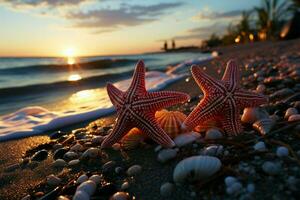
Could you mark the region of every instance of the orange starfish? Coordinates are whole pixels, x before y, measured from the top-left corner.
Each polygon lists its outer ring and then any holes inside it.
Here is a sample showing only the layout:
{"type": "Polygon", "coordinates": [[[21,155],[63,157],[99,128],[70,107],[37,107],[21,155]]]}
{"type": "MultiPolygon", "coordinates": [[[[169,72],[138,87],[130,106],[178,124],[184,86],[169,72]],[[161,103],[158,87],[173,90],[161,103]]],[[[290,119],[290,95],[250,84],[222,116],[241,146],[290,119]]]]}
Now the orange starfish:
{"type": "Polygon", "coordinates": [[[225,72],[221,80],[217,80],[209,76],[203,72],[200,68],[196,66],[192,66],[191,70],[193,76],[197,83],[200,87],[204,94],[204,97],[197,106],[190,114],[184,122],[182,126],[183,129],[192,129],[201,123],[212,119],[220,121],[226,133],[230,135],[236,135],[242,132],[242,126],[240,120],[240,112],[243,108],[248,107],[254,107],[258,106],[267,102],[267,99],[263,96],[243,89],[239,87],[239,78],[240,80],[238,65],[231,59],[227,64],[225,72]]]}
{"type": "Polygon", "coordinates": [[[174,142],[171,139],[158,124],[155,119],[155,112],[162,109],[188,100],[189,96],[185,93],[169,91],[147,92],[145,86],[145,67],[143,61],[139,61],[136,66],[131,84],[126,92],[124,92],[118,89],[110,83],[107,84],[107,91],[111,101],[117,110],[117,121],[112,131],[104,141],[101,146],[103,148],[108,147],[119,141],[129,130],[135,127],[139,128],[141,130],[152,139],[159,144],[165,147],[170,147],[174,146],[174,142]]]}

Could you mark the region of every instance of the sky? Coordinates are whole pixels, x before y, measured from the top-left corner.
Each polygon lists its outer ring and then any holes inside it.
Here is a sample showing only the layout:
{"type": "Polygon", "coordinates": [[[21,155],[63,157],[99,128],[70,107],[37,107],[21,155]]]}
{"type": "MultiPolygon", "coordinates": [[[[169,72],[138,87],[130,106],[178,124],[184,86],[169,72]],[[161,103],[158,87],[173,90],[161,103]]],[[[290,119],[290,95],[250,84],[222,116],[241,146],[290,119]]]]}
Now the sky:
{"type": "Polygon", "coordinates": [[[260,0],[179,0],[175,1],[165,0],[63,0],[0,0],[0,57],[15,56],[64,56],[70,51],[76,56],[85,56],[142,53],[160,50],[165,40],[169,42],[174,38],[177,46],[200,45],[202,40],[207,38],[213,33],[224,34],[228,25],[237,22],[240,18],[242,11],[251,9],[255,6],[260,5],[260,0]]]}

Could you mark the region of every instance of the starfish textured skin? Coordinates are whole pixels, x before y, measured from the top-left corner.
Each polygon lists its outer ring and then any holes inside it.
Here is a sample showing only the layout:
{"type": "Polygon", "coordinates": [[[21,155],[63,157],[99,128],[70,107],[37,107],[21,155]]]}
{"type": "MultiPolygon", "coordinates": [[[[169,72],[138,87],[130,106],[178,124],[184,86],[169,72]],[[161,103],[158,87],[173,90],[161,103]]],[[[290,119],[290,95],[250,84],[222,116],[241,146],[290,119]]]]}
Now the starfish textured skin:
{"type": "Polygon", "coordinates": [[[113,84],[109,83],[107,85],[107,91],[110,99],[117,111],[117,118],[116,123],[111,133],[106,137],[101,146],[103,148],[109,147],[120,140],[128,131],[135,127],[140,129],[145,134],[159,144],[165,147],[172,147],[175,145],[171,138],[168,136],[155,120],[155,112],[164,108],[187,101],[189,99],[189,95],[179,92],[169,91],[147,92],[145,85],[145,67],[143,61],[139,61],[136,65],[131,84],[126,92],[124,92],[116,88],[113,84]]]}
{"type": "Polygon", "coordinates": [[[202,123],[208,120],[218,120],[220,121],[225,132],[229,135],[236,135],[242,132],[243,129],[240,120],[240,111],[247,107],[256,107],[267,102],[268,101],[266,97],[262,95],[242,89],[239,85],[239,69],[234,60],[230,60],[227,64],[222,80],[217,80],[203,72],[198,66],[192,66],[191,71],[196,82],[204,93],[204,97],[193,111],[189,115],[182,125],[182,129],[186,130],[190,130],[202,123]]]}

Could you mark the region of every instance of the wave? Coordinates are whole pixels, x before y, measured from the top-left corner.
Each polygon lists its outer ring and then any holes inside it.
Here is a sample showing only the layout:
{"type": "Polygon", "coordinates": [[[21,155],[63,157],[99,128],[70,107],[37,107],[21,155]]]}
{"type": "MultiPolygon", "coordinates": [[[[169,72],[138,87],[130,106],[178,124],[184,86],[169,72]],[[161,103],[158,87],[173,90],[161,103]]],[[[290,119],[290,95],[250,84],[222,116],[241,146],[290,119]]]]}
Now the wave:
{"type": "Polygon", "coordinates": [[[116,67],[125,66],[136,62],[138,60],[132,59],[102,59],[104,60],[99,60],[86,62],[78,63],[73,65],[63,64],[40,65],[27,66],[21,67],[15,67],[0,69],[0,74],[3,75],[31,74],[38,73],[51,73],[64,72],[69,71],[71,67],[74,68],[81,68],[87,70],[102,69],[116,67]]]}

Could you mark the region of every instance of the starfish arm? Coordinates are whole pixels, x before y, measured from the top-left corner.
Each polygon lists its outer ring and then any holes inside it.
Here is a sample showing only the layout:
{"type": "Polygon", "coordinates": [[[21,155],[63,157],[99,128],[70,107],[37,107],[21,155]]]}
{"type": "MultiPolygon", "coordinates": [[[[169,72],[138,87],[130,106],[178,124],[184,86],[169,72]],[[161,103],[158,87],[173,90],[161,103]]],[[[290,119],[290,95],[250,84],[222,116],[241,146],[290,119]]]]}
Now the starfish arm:
{"type": "Polygon", "coordinates": [[[262,104],[264,104],[268,102],[268,101],[267,97],[261,94],[259,94],[245,90],[241,89],[240,90],[235,92],[234,97],[238,104],[243,108],[250,107],[256,107],[262,104]]]}
{"type": "Polygon", "coordinates": [[[200,101],[200,102],[195,109],[191,112],[183,123],[182,125],[182,129],[187,130],[191,130],[195,127],[206,121],[211,119],[215,116],[219,114],[218,112],[220,105],[221,107],[223,103],[223,99],[222,98],[218,98],[213,101],[211,101],[207,98],[204,99],[200,101]]]}
{"type": "Polygon", "coordinates": [[[133,128],[130,124],[127,117],[125,112],[124,112],[120,114],[114,127],[112,131],[105,139],[102,143],[101,146],[101,148],[106,148],[111,146],[120,140],[127,132],[133,128]]]}
{"type": "Polygon", "coordinates": [[[124,92],[123,92],[117,88],[112,84],[111,83],[107,83],[107,87],[106,85],[108,95],[112,103],[116,108],[116,109],[120,109],[121,105],[122,107],[122,102],[123,102],[122,98],[124,94],[124,92]]]}
{"type": "Polygon", "coordinates": [[[144,133],[157,143],[164,147],[169,148],[170,148],[176,145],[175,144],[173,141],[158,124],[155,119],[154,117],[154,113],[143,114],[139,114],[133,113],[132,114],[134,117],[136,123],[136,127],[140,129],[144,133]]]}
{"type": "Polygon", "coordinates": [[[167,107],[178,104],[179,103],[186,102],[190,98],[189,95],[186,94],[181,92],[169,91],[161,91],[157,92],[149,92],[142,97],[143,98],[135,102],[134,103],[133,105],[142,109],[159,110],[160,110],[167,107]]]}
{"type": "Polygon", "coordinates": [[[131,83],[128,90],[129,96],[131,96],[131,94],[140,93],[146,92],[145,83],[145,66],[143,61],[141,59],[136,65],[133,76],[131,83]]]}
{"type": "Polygon", "coordinates": [[[193,65],[191,68],[192,75],[199,86],[204,93],[204,95],[212,91],[213,90],[217,90],[221,92],[226,92],[226,91],[225,87],[221,84],[221,82],[208,75],[201,70],[199,66],[193,65]]]}
{"type": "Polygon", "coordinates": [[[237,85],[239,84],[239,80],[240,76],[239,69],[237,63],[233,60],[229,60],[226,67],[224,74],[222,78],[223,81],[225,81],[229,82],[231,88],[228,90],[234,90],[237,85]]]}

